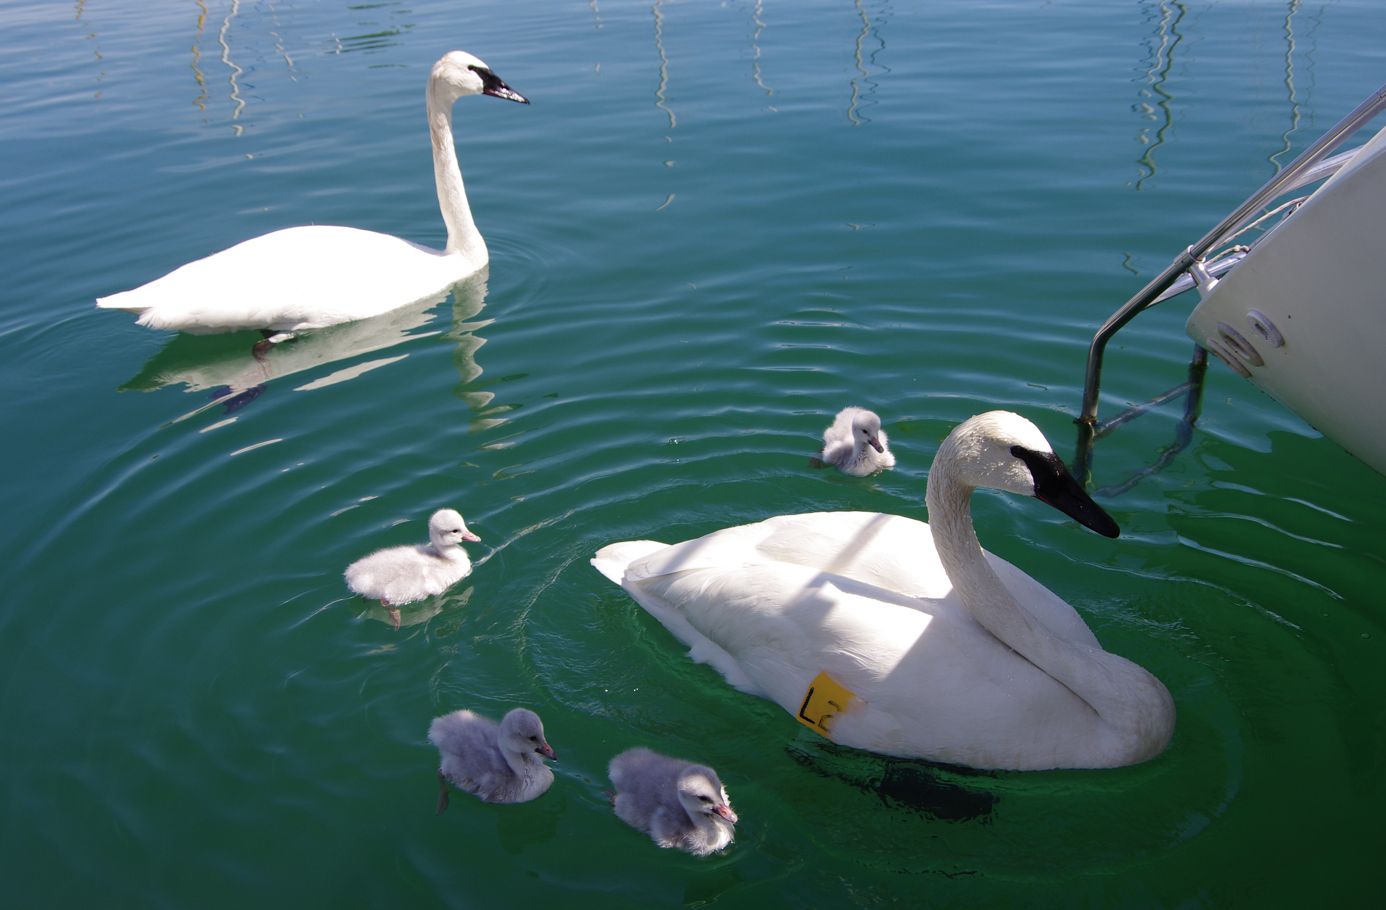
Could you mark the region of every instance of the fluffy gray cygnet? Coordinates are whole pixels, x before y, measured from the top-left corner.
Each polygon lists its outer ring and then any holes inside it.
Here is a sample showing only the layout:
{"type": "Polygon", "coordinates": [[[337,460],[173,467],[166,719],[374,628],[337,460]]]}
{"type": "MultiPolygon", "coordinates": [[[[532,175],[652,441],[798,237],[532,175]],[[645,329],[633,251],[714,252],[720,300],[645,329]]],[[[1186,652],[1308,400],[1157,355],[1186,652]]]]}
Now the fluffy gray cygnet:
{"type": "Polygon", "coordinates": [[[399,628],[401,620],[398,606],[442,593],[471,572],[471,564],[460,544],[464,541],[478,542],[479,538],[467,529],[459,513],[451,509],[440,509],[429,520],[430,544],[400,546],[379,550],[351,564],[344,572],[348,587],[354,592],[372,600],[379,600],[392,618],[395,629],[399,628]]]}
{"type": "Polygon", "coordinates": [[[734,825],[738,820],[717,775],[711,768],[658,754],[644,748],[633,748],[613,758],[609,766],[609,776],[616,788],[613,804],[616,815],[634,828],[648,834],[660,847],[677,849],[700,856],[723,849],[734,840],[734,825]]]}
{"type": "Polygon", "coordinates": [[[894,467],[896,459],[887,447],[887,436],[882,429],[879,416],[872,411],[857,407],[847,407],[838,413],[830,427],[825,430],[821,462],[825,465],[834,465],[844,474],[861,477],[894,467]]]}
{"type": "Polygon", "coordinates": [[[556,755],[545,739],[543,726],[538,716],[528,709],[516,708],[507,713],[499,723],[468,710],[460,710],[433,719],[428,735],[429,741],[438,748],[440,756],[438,815],[447,808],[449,802],[448,783],[487,802],[496,803],[517,803],[530,801],[543,794],[553,782],[553,774],[543,759],[556,759],[556,755]]]}

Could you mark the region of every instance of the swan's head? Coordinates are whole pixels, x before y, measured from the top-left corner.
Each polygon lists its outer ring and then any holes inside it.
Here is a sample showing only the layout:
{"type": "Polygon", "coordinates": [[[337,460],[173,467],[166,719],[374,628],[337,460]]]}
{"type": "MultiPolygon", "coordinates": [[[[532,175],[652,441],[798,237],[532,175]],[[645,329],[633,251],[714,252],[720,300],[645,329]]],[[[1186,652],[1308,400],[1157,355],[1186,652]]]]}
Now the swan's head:
{"type": "Polygon", "coordinates": [[[434,513],[429,520],[429,537],[435,547],[460,545],[461,541],[479,542],[480,538],[468,530],[460,514],[453,509],[441,509],[434,513]]]}
{"type": "Polygon", "coordinates": [[[556,755],[545,739],[542,722],[535,712],[522,708],[515,708],[506,714],[500,724],[498,742],[503,751],[513,754],[526,755],[532,752],[556,761],[556,755]]]}
{"type": "Polygon", "coordinates": [[[732,824],[737,823],[738,819],[731,807],[725,790],[715,772],[706,766],[690,765],[681,772],[677,782],[678,799],[690,818],[697,820],[700,816],[717,816],[732,824]]]}
{"type": "Polygon", "coordinates": [[[869,410],[858,408],[843,409],[853,412],[851,425],[856,450],[861,451],[863,445],[869,445],[879,453],[884,452],[883,446],[880,440],[881,430],[881,420],[877,414],[869,410]]]}
{"type": "Polygon", "coordinates": [[[1120,534],[1118,525],[1078,484],[1037,427],[1027,419],[1008,411],[992,411],[972,417],[955,428],[939,450],[930,478],[941,469],[957,481],[969,487],[988,487],[1034,497],[1063,512],[1097,533],[1114,538],[1120,534]]]}
{"type": "Polygon", "coordinates": [[[452,51],[440,59],[432,68],[429,85],[430,98],[435,98],[445,108],[458,98],[468,95],[483,94],[527,104],[528,100],[507,85],[481,60],[463,51],[452,51]]]}

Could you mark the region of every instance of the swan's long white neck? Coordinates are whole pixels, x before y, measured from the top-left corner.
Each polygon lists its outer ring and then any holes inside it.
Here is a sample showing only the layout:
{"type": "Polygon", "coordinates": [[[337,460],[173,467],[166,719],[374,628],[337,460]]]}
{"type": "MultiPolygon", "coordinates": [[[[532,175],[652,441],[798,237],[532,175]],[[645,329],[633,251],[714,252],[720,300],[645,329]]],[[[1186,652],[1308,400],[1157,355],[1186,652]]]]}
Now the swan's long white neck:
{"type": "Polygon", "coordinates": [[[928,478],[926,496],[931,530],[938,554],[948,576],[963,603],[981,625],[999,639],[1057,679],[1063,681],[1048,665],[1056,655],[1063,664],[1063,647],[1056,649],[1051,645],[1055,636],[1023,610],[986,560],[974,530],[970,512],[970,499],[975,488],[957,480],[948,462],[951,454],[946,441],[934,462],[928,478]]]}
{"type": "Polygon", "coordinates": [[[484,240],[473,221],[456,155],[452,126],[452,106],[455,99],[440,80],[432,79],[427,90],[427,108],[432,144],[436,183],[441,212],[448,231],[448,240],[444,253],[461,255],[477,270],[488,262],[488,253],[484,240]]]}
{"type": "Polygon", "coordinates": [[[1086,702],[1117,736],[1110,745],[1114,753],[1137,756],[1126,764],[1151,758],[1164,749],[1173,726],[1174,703],[1161,682],[1138,665],[1105,651],[1084,647],[1054,633],[1019,605],[987,561],[973,529],[969,499],[976,488],[958,479],[958,449],[951,436],[941,447],[928,476],[926,497],[932,534],[940,560],[962,603],[986,630],[1086,702]]]}

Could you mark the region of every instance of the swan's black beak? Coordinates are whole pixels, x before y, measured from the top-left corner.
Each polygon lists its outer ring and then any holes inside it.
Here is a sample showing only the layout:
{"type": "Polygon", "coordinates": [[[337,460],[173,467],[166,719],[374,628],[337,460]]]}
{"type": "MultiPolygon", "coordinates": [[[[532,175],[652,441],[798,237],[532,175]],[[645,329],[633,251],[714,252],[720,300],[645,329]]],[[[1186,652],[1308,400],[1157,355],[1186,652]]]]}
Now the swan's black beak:
{"type": "Polygon", "coordinates": [[[868,437],[868,443],[879,453],[883,453],[884,450],[877,437],[868,437]]]}
{"type": "Polygon", "coordinates": [[[1089,529],[1110,538],[1117,538],[1121,532],[1115,520],[1093,501],[1072,476],[1058,456],[1052,453],[1044,453],[1013,445],[1010,452],[1026,464],[1034,478],[1036,498],[1073,518],[1089,529]]]}
{"type": "Polygon", "coordinates": [[[472,67],[473,71],[482,79],[483,85],[482,93],[488,95],[529,105],[528,99],[512,89],[490,70],[472,67]]]}

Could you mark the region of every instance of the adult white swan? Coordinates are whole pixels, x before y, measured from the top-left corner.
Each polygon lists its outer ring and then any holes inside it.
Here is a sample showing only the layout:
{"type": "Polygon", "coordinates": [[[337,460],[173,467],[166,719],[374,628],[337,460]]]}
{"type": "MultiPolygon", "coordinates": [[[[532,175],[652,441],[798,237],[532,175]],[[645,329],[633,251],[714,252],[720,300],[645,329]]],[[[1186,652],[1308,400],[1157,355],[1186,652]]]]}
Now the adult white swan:
{"type": "Polygon", "coordinates": [[[528,100],[508,87],[483,62],[466,53],[454,50],[435,63],[427,85],[426,100],[439,202],[448,233],[447,247],[440,252],[393,236],[349,227],[311,225],[274,231],[186,265],[139,288],[98,299],[96,306],[123,310],[139,315],[138,323],[152,328],[212,333],[254,328],[293,332],[370,317],[444,293],[452,284],[484,267],[488,261],[487,247],[472,218],[456,158],[451,123],[453,102],[462,96],[483,94],[528,104],[528,100]]]}
{"type": "Polygon", "coordinates": [[[710,664],[738,689],[770,699],[838,743],[885,754],[999,769],[1100,768],[1140,763],[1162,753],[1172,735],[1176,713],[1169,692],[1151,673],[1123,658],[1104,651],[1076,611],[1023,572],[981,549],[973,530],[969,498],[976,487],[991,487],[1038,498],[1106,536],[1117,537],[1119,528],[1077,485],[1037,428],[1019,415],[995,410],[972,418],[955,428],[939,449],[928,479],[926,496],[931,524],[876,513],[816,513],[782,516],[670,546],[649,541],[618,542],[599,551],[592,562],[691,648],[690,657],[710,664]]]}

